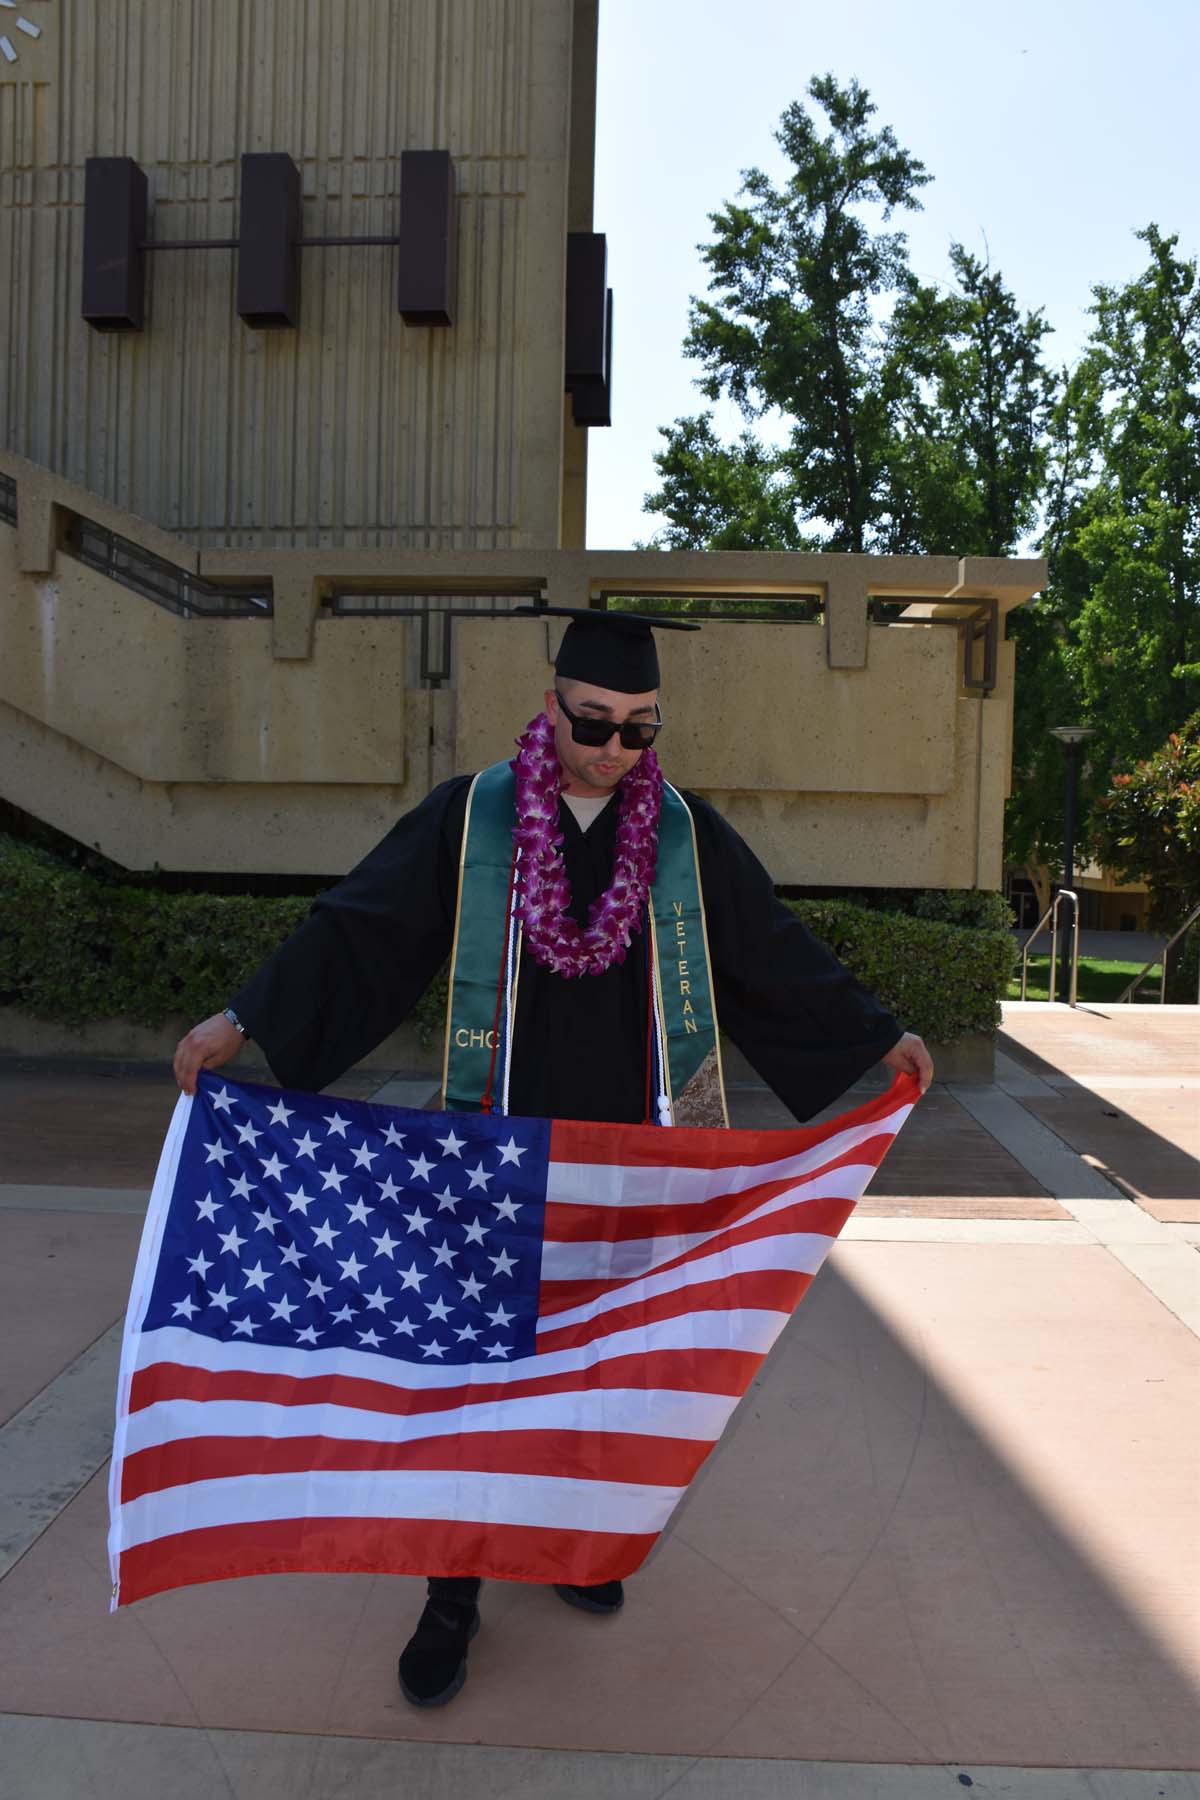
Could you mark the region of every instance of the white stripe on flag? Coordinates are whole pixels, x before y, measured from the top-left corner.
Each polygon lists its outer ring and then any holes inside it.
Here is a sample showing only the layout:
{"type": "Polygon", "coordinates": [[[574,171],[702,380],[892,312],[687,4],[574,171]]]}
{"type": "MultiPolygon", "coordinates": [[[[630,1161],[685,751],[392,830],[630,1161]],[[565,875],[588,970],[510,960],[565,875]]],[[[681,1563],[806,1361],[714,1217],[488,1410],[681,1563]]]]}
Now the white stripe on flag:
{"type": "MultiPolygon", "coordinates": [[[[825,1234],[795,1233],[751,1240],[687,1262],[662,1273],[626,1283],[573,1308],[545,1314],[536,1326],[539,1335],[596,1317],[601,1313],[675,1290],[684,1290],[680,1305],[686,1307],[686,1289],[694,1284],[723,1279],[738,1273],[786,1269],[815,1275],[835,1240],[825,1234]]],[[[774,1315],[782,1327],[783,1313],[774,1315]]]]}
{"type": "MultiPolygon", "coordinates": [[[[768,1309],[706,1310],[690,1316],[673,1317],[607,1334],[581,1347],[540,1354],[509,1363],[489,1362],[438,1368],[342,1348],[301,1350],[242,1341],[221,1342],[181,1327],[163,1327],[141,1334],[139,1362],[141,1369],[175,1363],[214,1373],[276,1374],[294,1378],[339,1376],[382,1383],[394,1388],[425,1391],[463,1387],[479,1380],[502,1387],[510,1383],[578,1373],[600,1361],[627,1355],[644,1356],[675,1349],[735,1350],[765,1355],[781,1329],[782,1314],[768,1309]]],[[[566,1315],[556,1314],[552,1320],[556,1327],[566,1315]]]]}
{"type": "Polygon", "coordinates": [[[850,1164],[808,1182],[798,1183],[738,1217],[706,1231],[644,1239],[577,1241],[545,1240],[541,1273],[543,1280],[628,1279],[691,1251],[731,1231],[796,1205],[797,1201],[840,1199],[856,1201],[876,1172],[874,1164],[850,1164]]]}
{"type": "Polygon", "coordinates": [[[682,1206],[698,1204],[774,1180],[795,1178],[824,1165],[872,1138],[895,1135],[913,1108],[910,1103],[895,1109],[882,1118],[839,1132],[809,1149],[769,1162],[709,1169],[672,1166],[625,1166],[615,1163],[550,1161],[547,1200],[552,1203],[627,1207],[666,1204],[682,1206]]]}
{"type": "Polygon", "coordinates": [[[172,1534],[218,1526],[306,1518],[440,1519],[638,1535],[660,1531],[683,1489],[673,1487],[475,1471],[372,1471],[365,1481],[361,1472],[321,1471],[218,1478],[144,1495],[123,1505],[113,1523],[120,1551],[172,1534]]]}
{"type": "Polygon", "coordinates": [[[400,1415],[332,1405],[289,1406],[257,1401],[161,1401],[133,1415],[129,1421],[126,1454],[174,1441],[212,1436],[280,1439],[317,1436],[344,1441],[398,1443],[463,1434],[530,1430],[620,1433],[715,1442],[737,1402],[737,1396],[667,1390],[607,1388],[497,1400],[434,1412],[400,1415]]]}

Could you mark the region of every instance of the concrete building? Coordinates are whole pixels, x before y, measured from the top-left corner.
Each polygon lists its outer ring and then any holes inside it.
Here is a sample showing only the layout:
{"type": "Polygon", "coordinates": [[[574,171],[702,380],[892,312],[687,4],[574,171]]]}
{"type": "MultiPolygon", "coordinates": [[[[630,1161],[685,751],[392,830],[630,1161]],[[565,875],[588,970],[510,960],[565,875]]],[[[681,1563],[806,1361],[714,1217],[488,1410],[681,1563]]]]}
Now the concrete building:
{"type": "Polygon", "coordinates": [[[711,794],[785,883],[998,888],[1011,746],[1013,655],[1002,621],[1043,584],[1040,562],[767,554],[657,554],[584,548],[588,432],[607,422],[623,329],[636,329],[636,293],[609,290],[593,201],[596,0],[424,0],[424,4],[266,0],[24,0],[0,18],[0,303],[10,355],[0,369],[0,795],[132,869],[332,874],[344,869],[441,777],[505,754],[547,682],[555,627],[508,616],[527,599],[600,606],[617,596],[710,595],[724,616],[664,648],[664,760],[673,779],[711,794]],[[792,618],[754,619],[761,598],[797,600],[792,618]]]}

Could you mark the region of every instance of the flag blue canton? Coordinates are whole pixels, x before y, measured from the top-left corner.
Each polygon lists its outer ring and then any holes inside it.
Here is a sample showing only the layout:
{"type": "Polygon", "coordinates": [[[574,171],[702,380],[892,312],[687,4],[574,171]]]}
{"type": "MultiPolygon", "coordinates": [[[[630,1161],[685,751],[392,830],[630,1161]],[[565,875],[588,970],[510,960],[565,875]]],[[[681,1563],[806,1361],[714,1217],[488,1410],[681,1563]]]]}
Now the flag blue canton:
{"type": "Polygon", "coordinates": [[[507,1361],[534,1354],[550,1127],[546,1120],[421,1112],[238,1084],[233,1088],[203,1074],[185,1135],[143,1330],[180,1325],[215,1339],[314,1349],[348,1347],[409,1362],[453,1364],[507,1361]]]}

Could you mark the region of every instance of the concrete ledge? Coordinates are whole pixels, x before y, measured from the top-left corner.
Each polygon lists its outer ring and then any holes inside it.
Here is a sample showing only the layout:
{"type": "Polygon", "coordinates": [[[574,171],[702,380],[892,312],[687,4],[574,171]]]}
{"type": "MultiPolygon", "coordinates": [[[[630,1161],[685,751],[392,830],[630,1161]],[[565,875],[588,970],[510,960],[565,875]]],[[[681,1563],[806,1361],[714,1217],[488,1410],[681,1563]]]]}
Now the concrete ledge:
{"type": "MultiPolygon", "coordinates": [[[[36,1018],[12,1007],[0,1007],[0,1056],[144,1062],[171,1061],[176,1044],[194,1022],[179,1015],[160,1027],[150,1028],[119,1018],[76,1027],[36,1018]]],[[[981,1032],[968,1034],[947,1044],[930,1044],[937,1079],[968,1084],[987,1084],[995,1081],[995,1035],[981,1032]]],[[[360,1069],[441,1077],[441,1043],[422,1044],[415,1027],[407,1024],[391,1034],[356,1067],[360,1069]]],[[[727,1085],[763,1088],[762,1082],[733,1045],[723,1042],[727,1085]]],[[[249,1044],[237,1059],[237,1071],[253,1079],[267,1069],[259,1047],[249,1044]]]]}
{"type": "MultiPolygon", "coordinates": [[[[42,1058],[93,1059],[97,1061],[171,1062],[177,1043],[195,1021],[179,1015],[160,1027],[146,1027],[124,1019],[103,1020],[77,1027],[36,1018],[12,1007],[0,1007],[0,1055],[42,1058]]],[[[389,1036],[356,1067],[364,1070],[441,1075],[441,1045],[422,1046],[416,1028],[408,1024],[389,1036]]],[[[254,1080],[266,1071],[266,1063],[260,1048],[249,1043],[236,1060],[236,1072],[254,1080]]]]}

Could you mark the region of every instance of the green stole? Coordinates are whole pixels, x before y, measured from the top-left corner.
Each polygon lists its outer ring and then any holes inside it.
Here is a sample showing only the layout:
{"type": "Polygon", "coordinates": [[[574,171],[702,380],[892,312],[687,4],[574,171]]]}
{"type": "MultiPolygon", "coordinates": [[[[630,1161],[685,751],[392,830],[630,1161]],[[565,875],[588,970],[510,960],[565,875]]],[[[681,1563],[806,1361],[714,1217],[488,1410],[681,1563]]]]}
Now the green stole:
{"type": "MultiPolygon", "coordinates": [[[[717,1021],[694,827],[688,807],[676,790],[664,782],[655,877],[650,896],[654,927],[652,942],[661,1031],[666,1051],[666,1084],[673,1124],[727,1126],[717,1021]]],[[[508,899],[512,866],[515,780],[510,762],[500,762],[480,772],[471,783],[464,826],[445,1042],[443,1092],[447,1110],[478,1111],[487,1086],[495,1039],[493,1032],[502,959],[507,953],[508,899]]],[[[494,1104],[498,1105],[504,1047],[497,1047],[494,1104]]],[[[516,1008],[520,946],[518,941],[509,1005],[516,1008]]]]}

